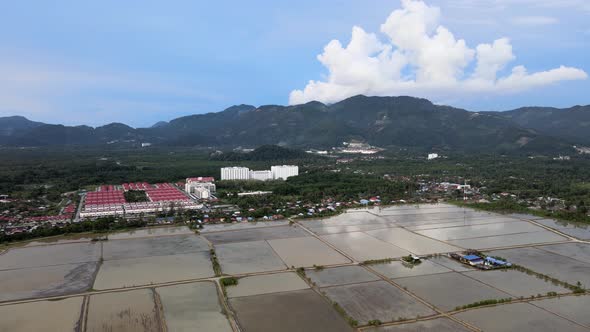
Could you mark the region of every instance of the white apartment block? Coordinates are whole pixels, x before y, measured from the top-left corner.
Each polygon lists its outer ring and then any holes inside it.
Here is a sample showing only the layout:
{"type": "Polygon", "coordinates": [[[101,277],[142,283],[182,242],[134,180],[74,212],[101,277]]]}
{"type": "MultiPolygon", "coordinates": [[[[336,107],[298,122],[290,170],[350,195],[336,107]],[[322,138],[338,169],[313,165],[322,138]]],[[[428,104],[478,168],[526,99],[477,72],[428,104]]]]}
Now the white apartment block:
{"type": "Polygon", "coordinates": [[[271,169],[273,179],[280,179],[285,180],[290,177],[293,176],[298,176],[299,171],[298,166],[292,165],[284,165],[280,166],[272,166],[271,169]]]}
{"type": "Polygon", "coordinates": [[[211,197],[210,190],[206,188],[202,187],[196,187],[194,191],[194,196],[198,199],[208,199],[211,197]]]}
{"type": "Polygon", "coordinates": [[[221,168],[221,180],[249,180],[250,178],[250,172],[249,168],[243,167],[223,167],[225,168],[221,168]]]}
{"type": "Polygon", "coordinates": [[[250,171],[250,179],[253,180],[257,180],[264,181],[271,180],[273,179],[273,175],[272,171],[267,170],[263,170],[261,171],[250,171]]]}

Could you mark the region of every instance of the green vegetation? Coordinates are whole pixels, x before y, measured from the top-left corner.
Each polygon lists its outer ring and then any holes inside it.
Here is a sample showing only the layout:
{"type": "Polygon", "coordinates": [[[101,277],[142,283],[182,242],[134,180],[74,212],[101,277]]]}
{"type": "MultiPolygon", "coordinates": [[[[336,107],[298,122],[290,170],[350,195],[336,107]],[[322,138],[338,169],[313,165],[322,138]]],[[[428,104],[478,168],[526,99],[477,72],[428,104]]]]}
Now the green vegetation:
{"type": "Polygon", "coordinates": [[[392,258],[385,258],[387,259],[383,259],[367,260],[360,263],[362,265],[368,265],[383,264],[390,263],[394,261],[396,261],[396,259],[392,258]]]}
{"type": "Polygon", "coordinates": [[[537,272],[525,267],[519,265],[513,264],[512,269],[537,277],[538,279],[542,279],[547,282],[551,282],[552,284],[557,286],[561,286],[568,289],[576,294],[581,294],[586,292],[586,290],[583,286],[579,281],[574,285],[571,284],[541,273],[537,272]]]}
{"type": "Polygon", "coordinates": [[[369,320],[368,323],[368,325],[373,326],[378,326],[382,324],[383,323],[379,320],[369,320]]]}
{"type": "Polygon", "coordinates": [[[215,274],[215,276],[221,276],[222,274],[221,266],[216,255],[215,249],[210,249],[210,257],[212,264],[213,269],[215,274]]]}
{"type": "Polygon", "coordinates": [[[145,191],[141,190],[131,190],[124,192],[125,201],[130,202],[145,202],[149,201],[149,200],[145,191]]]}
{"type": "Polygon", "coordinates": [[[301,276],[301,277],[305,279],[307,278],[305,270],[305,268],[301,267],[300,267],[296,269],[296,273],[301,276]]]}
{"type": "Polygon", "coordinates": [[[226,277],[220,279],[220,282],[223,287],[234,286],[238,285],[238,278],[232,277],[226,277]]]}
{"type": "Polygon", "coordinates": [[[484,300],[476,302],[461,306],[458,306],[454,309],[458,310],[461,310],[478,307],[482,306],[493,305],[498,304],[509,303],[513,300],[510,298],[505,298],[501,299],[492,299],[484,300]]]}
{"type": "Polygon", "coordinates": [[[316,271],[320,271],[324,270],[325,267],[321,265],[316,265],[314,264],[313,266],[316,271]]]}
{"type": "Polygon", "coordinates": [[[336,302],[332,301],[333,308],[347,321],[349,325],[353,327],[357,327],[359,325],[358,321],[348,315],[348,313],[336,302]]]}

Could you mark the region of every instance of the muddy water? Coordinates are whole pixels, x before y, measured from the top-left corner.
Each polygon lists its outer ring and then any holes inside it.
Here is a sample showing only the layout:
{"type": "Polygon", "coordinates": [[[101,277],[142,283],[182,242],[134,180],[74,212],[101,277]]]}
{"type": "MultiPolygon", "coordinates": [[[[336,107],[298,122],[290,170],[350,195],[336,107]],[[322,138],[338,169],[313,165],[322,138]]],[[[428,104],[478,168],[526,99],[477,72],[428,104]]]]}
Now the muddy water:
{"type": "Polygon", "coordinates": [[[100,257],[100,243],[75,243],[73,244],[67,244],[31,247],[27,247],[11,249],[1,254],[0,255],[0,270],[14,269],[32,267],[49,266],[63,264],[80,263],[94,261],[98,261],[100,257]]]}
{"type": "Polygon", "coordinates": [[[305,289],[309,288],[306,282],[301,279],[298,275],[292,272],[285,273],[281,273],[240,278],[238,285],[225,288],[229,298],[256,295],[305,289]]]}
{"type": "Polygon", "coordinates": [[[113,233],[108,235],[109,239],[115,240],[118,239],[126,239],[148,237],[153,237],[170,235],[193,234],[195,233],[186,226],[182,226],[180,227],[158,227],[138,229],[136,230],[117,233],[113,233]]]}
{"type": "Polygon", "coordinates": [[[141,289],[132,291],[93,295],[90,297],[87,321],[87,332],[113,332],[117,331],[134,332],[152,332],[160,331],[160,327],[152,290],[148,289],[141,289]]]}
{"type": "Polygon", "coordinates": [[[20,332],[43,331],[75,331],[79,323],[81,313],[83,297],[76,297],[57,301],[47,301],[35,302],[12,305],[0,306],[0,331],[20,332]]]}
{"type": "Polygon", "coordinates": [[[403,249],[386,242],[370,236],[362,232],[354,232],[348,233],[320,236],[325,240],[329,242],[352,257],[359,261],[378,259],[401,257],[409,254],[409,252],[403,249]]]}
{"type": "Polygon", "coordinates": [[[273,240],[268,241],[274,250],[288,266],[303,267],[310,267],[314,265],[328,265],[350,263],[350,260],[345,257],[319,240],[313,237],[305,237],[303,238],[297,238],[273,240]]]}

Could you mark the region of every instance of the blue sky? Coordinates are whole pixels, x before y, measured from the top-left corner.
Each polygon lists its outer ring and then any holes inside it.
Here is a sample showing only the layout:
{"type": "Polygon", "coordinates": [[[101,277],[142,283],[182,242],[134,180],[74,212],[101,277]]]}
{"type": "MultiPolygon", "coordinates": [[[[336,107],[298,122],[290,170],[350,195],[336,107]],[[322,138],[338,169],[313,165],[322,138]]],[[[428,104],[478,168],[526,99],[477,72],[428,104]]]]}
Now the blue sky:
{"type": "MultiPolygon", "coordinates": [[[[367,35],[374,34],[385,49],[390,44],[381,27],[392,12],[403,7],[399,0],[299,1],[157,1],[41,1],[21,0],[0,2],[0,116],[23,115],[35,120],[53,123],[101,125],[112,122],[122,122],[135,126],[148,126],[160,120],[167,120],[184,115],[219,111],[234,104],[289,104],[291,91],[305,88],[309,80],[331,82],[334,77],[317,58],[332,39],[339,40],[344,48],[350,42],[353,25],[362,28],[367,35]]],[[[580,72],[590,73],[590,2],[583,0],[425,0],[427,6],[441,8],[438,23],[450,31],[457,40],[464,39],[468,47],[475,50],[478,44],[491,43],[500,38],[508,37],[514,59],[506,67],[498,71],[498,77],[509,77],[512,66],[525,65],[528,73],[542,72],[565,66],[578,72],[565,73],[553,82],[520,89],[503,88],[476,89],[465,84],[451,85],[441,89],[419,85],[409,90],[399,89],[395,84],[377,89],[356,86],[350,91],[373,91],[377,94],[409,94],[477,111],[510,109],[526,105],[537,105],[562,107],[590,103],[590,80],[580,78],[580,72]]],[[[327,97],[323,91],[312,91],[306,98],[318,96],[330,102],[339,95],[338,85],[328,87],[338,92],[327,97]]],[[[459,76],[468,76],[478,64],[474,61],[465,64],[459,76]]],[[[400,72],[409,80],[418,75],[410,66],[400,72]]],[[[345,52],[343,59],[336,57],[339,66],[348,67],[345,52]]],[[[380,81],[368,76],[368,85],[380,81]]],[[[360,82],[352,75],[353,85],[360,82]]]]}

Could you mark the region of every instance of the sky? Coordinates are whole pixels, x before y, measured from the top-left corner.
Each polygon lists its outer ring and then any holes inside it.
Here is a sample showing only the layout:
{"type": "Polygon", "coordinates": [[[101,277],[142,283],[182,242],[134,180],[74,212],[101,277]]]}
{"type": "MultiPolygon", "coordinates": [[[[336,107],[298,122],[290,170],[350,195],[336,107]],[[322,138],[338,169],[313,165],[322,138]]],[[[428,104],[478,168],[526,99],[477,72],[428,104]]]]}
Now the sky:
{"type": "Polygon", "coordinates": [[[133,0],[124,1],[21,0],[0,2],[0,116],[21,115],[42,122],[97,126],[120,121],[135,127],[143,127],[185,115],[220,111],[234,104],[295,104],[315,100],[331,103],[356,94],[424,97],[438,103],[479,111],[508,110],[523,106],[542,106],[565,107],[590,104],[590,0],[301,0],[297,1],[275,0],[226,1],[176,0],[165,1],[133,0]]]}

